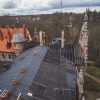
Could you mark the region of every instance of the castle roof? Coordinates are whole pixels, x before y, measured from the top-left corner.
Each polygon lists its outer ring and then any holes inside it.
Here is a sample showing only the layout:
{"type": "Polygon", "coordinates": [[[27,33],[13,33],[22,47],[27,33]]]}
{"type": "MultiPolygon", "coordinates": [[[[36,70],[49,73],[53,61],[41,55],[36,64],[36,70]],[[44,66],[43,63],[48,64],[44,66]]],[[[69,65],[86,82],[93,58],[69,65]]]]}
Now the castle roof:
{"type": "MultiPolygon", "coordinates": [[[[6,27],[8,28],[0,28],[0,52],[15,52],[14,43],[13,45],[12,40],[15,32],[16,33],[17,32],[21,34],[20,36],[28,40],[29,39],[29,35],[28,31],[27,33],[28,29],[24,27],[20,28],[18,28],[18,29],[14,27],[12,28],[6,27]]],[[[18,34],[17,38],[19,36],[18,34]]]]}

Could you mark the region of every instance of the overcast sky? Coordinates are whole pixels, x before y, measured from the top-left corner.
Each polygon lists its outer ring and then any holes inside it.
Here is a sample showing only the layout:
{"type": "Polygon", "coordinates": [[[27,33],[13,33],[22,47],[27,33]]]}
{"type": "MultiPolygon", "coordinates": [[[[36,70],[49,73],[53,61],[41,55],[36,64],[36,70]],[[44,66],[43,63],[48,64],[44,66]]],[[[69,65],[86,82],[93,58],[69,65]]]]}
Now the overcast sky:
{"type": "MultiPolygon", "coordinates": [[[[36,14],[51,13],[58,11],[61,11],[61,0],[0,0],[0,15],[9,13],[13,14],[13,13],[17,15],[25,15],[36,14]]],[[[86,11],[84,10],[89,7],[92,10],[97,9],[95,10],[100,11],[100,0],[62,0],[62,4],[63,12],[75,12],[77,13],[86,11]]]]}

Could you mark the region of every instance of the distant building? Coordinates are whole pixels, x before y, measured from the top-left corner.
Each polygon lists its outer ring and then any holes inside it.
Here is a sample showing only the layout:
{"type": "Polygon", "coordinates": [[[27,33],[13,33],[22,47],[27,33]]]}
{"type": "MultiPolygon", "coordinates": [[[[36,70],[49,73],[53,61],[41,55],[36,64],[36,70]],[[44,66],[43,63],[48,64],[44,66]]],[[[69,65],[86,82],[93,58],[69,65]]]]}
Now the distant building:
{"type": "Polygon", "coordinates": [[[41,20],[40,17],[33,17],[32,21],[33,19],[33,21],[37,21],[41,20]]]}
{"type": "Polygon", "coordinates": [[[12,26],[11,29],[8,25],[6,28],[0,28],[0,61],[3,61],[1,62],[6,61],[8,62],[9,61],[15,60],[14,59],[16,55],[16,54],[20,53],[23,49],[23,46],[25,45],[22,45],[28,41],[31,41],[31,37],[27,28],[25,24],[22,28],[15,28],[15,26],[12,26]]]}

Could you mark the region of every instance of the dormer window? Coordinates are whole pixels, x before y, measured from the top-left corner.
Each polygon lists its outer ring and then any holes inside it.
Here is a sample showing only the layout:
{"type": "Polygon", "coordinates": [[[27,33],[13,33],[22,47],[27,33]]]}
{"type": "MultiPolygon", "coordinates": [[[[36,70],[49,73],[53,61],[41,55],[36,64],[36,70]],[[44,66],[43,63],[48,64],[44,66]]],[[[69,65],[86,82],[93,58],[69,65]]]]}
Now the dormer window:
{"type": "Polygon", "coordinates": [[[4,59],[6,58],[6,57],[4,53],[2,55],[3,60],[4,59]]]}
{"type": "Polygon", "coordinates": [[[9,59],[12,59],[11,54],[8,54],[9,59]]]}

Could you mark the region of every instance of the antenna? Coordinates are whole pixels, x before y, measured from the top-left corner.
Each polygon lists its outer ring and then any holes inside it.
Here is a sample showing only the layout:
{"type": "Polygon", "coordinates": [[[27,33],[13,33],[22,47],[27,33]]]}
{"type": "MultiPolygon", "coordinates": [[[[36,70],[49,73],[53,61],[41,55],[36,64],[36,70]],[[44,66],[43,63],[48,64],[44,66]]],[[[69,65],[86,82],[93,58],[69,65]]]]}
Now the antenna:
{"type": "Polygon", "coordinates": [[[63,1],[61,0],[60,4],[61,6],[61,27],[64,28],[63,25],[63,1]]]}
{"type": "Polygon", "coordinates": [[[61,14],[62,12],[62,0],[61,1],[61,14]]]}

